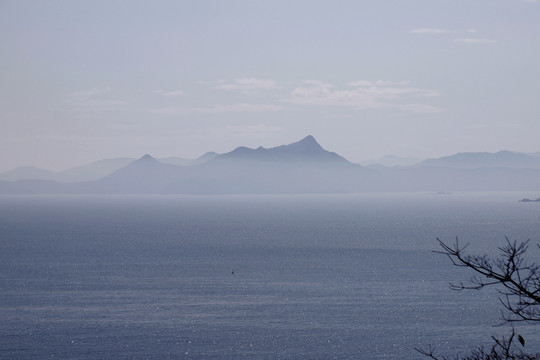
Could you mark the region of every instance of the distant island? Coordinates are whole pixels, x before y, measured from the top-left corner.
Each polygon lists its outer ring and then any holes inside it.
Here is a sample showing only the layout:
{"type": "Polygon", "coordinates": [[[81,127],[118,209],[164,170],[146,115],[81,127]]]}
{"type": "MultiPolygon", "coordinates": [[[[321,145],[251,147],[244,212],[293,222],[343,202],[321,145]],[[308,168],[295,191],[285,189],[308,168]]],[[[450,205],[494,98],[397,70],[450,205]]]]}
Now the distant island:
{"type": "Polygon", "coordinates": [[[524,198],[518,201],[521,202],[540,202],[540,198],[538,198],[535,200],[533,200],[528,198],[524,198]]]}
{"type": "MultiPolygon", "coordinates": [[[[464,191],[540,191],[540,155],[501,151],[497,153],[462,153],[447,157],[428,160],[408,166],[363,166],[349,161],[338,154],[324,149],[313,136],[309,135],[299,141],[270,148],[259,147],[253,148],[242,146],[223,154],[209,152],[196,159],[187,159],[175,157],[157,159],[147,154],[137,159],[127,158],[117,158],[105,159],[56,173],[42,169],[30,167],[20,167],[0,175],[0,194],[325,194],[371,192],[411,192],[424,191],[441,195],[464,191]]],[[[536,200],[522,199],[523,202],[540,202],[540,198],[536,200]]]]}

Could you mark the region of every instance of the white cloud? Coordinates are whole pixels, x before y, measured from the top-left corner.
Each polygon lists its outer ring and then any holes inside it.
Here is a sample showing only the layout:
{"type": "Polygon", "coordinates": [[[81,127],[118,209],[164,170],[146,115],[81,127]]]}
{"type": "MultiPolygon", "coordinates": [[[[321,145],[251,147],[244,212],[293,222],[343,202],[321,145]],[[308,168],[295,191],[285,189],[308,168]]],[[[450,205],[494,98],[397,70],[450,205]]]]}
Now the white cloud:
{"type": "Polygon", "coordinates": [[[304,80],[303,83],[305,84],[312,85],[316,87],[323,88],[334,88],[335,86],[329,83],[317,80],[304,80]]]}
{"type": "Polygon", "coordinates": [[[404,86],[409,84],[409,82],[407,81],[396,82],[384,80],[379,80],[375,82],[375,85],[380,86],[404,86]]]}
{"type": "Polygon", "coordinates": [[[415,98],[424,98],[435,97],[441,95],[438,91],[430,89],[425,89],[406,86],[409,82],[378,81],[374,83],[364,80],[347,83],[346,85],[355,88],[338,89],[333,85],[320,82],[316,82],[312,81],[306,84],[311,86],[304,86],[298,87],[291,92],[289,97],[285,101],[293,104],[313,106],[343,106],[358,110],[367,109],[394,108],[409,112],[421,113],[441,111],[438,109],[429,105],[410,103],[408,99],[415,98]]]}
{"type": "Polygon", "coordinates": [[[346,84],[347,86],[358,87],[369,87],[373,85],[374,84],[370,81],[366,80],[360,80],[358,81],[350,82],[346,84]]]}
{"type": "Polygon", "coordinates": [[[227,82],[219,79],[214,87],[215,89],[231,91],[232,90],[248,91],[261,90],[274,89],[279,87],[274,80],[254,78],[248,78],[244,77],[239,79],[235,79],[231,82],[227,82]]]}
{"type": "Polygon", "coordinates": [[[90,97],[95,96],[102,96],[110,93],[111,92],[111,88],[107,87],[105,88],[95,88],[87,90],[82,90],[73,92],[71,95],[75,97],[82,98],[90,97]]]}
{"type": "Polygon", "coordinates": [[[384,86],[404,86],[409,84],[409,82],[407,81],[399,81],[399,82],[384,80],[378,80],[374,82],[372,81],[364,80],[360,80],[358,81],[350,82],[346,84],[347,86],[356,87],[363,87],[384,86]]]}
{"type": "Polygon", "coordinates": [[[123,101],[112,99],[110,98],[111,88],[93,88],[95,89],[77,91],[70,94],[68,102],[72,107],[80,109],[95,111],[108,111],[115,110],[117,106],[123,104],[123,101]]]}
{"type": "Polygon", "coordinates": [[[154,93],[159,94],[163,96],[171,97],[178,96],[183,96],[184,94],[184,92],[180,90],[167,91],[159,90],[155,90],[154,93]]]}
{"type": "Polygon", "coordinates": [[[247,125],[243,126],[233,125],[229,125],[225,127],[225,132],[234,135],[263,135],[271,133],[275,133],[284,131],[284,129],[280,127],[273,126],[269,126],[264,124],[256,124],[254,125],[247,125]]]}
{"type": "Polygon", "coordinates": [[[173,106],[169,107],[164,107],[150,110],[151,112],[159,114],[174,115],[192,114],[197,113],[201,114],[234,113],[265,112],[279,111],[285,109],[285,107],[280,105],[240,103],[239,104],[225,105],[216,105],[209,107],[177,107],[173,106]]]}
{"type": "Polygon", "coordinates": [[[496,43],[496,41],[494,40],[485,39],[481,38],[461,38],[457,39],[454,39],[454,42],[466,44],[489,44],[496,43]]]}
{"type": "Polygon", "coordinates": [[[434,28],[418,28],[412,30],[411,33],[424,34],[440,34],[449,33],[450,31],[446,30],[448,29],[434,28]]]}
{"type": "Polygon", "coordinates": [[[420,104],[407,104],[397,105],[397,103],[394,107],[401,110],[414,113],[435,113],[440,112],[443,110],[441,109],[430,105],[420,104]]]}

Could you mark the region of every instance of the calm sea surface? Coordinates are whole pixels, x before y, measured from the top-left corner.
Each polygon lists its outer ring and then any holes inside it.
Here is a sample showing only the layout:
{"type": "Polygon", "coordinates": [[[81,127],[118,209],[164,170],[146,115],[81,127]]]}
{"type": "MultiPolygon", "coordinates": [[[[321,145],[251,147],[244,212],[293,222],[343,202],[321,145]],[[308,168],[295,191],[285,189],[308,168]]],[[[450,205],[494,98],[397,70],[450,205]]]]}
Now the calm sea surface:
{"type": "MultiPolygon", "coordinates": [[[[521,197],[537,198],[537,193],[474,193],[441,195],[417,193],[301,196],[0,196],[0,359],[423,359],[413,348],[435,345],[441,354],[452,355],[489,342],[491,334],[508,334],[508,326],[494,327],[500,323],[500,308],[495,291],[454,292],[448,289],[448,281],[467,279],[471,273],[451,266],[448,259],[431,251],[437,250],[436,237],[452,243],[457,235],[473,252],[490,253],[508,238],[540,243],[540,203],[517,203],[521,197]]],[[[518,325],[515,330],[524,336],[531,351],[540,351],[540,327],[518,325]]],[[[531,245],[530,256],[540,258],[540,249],[531,245]]]]}

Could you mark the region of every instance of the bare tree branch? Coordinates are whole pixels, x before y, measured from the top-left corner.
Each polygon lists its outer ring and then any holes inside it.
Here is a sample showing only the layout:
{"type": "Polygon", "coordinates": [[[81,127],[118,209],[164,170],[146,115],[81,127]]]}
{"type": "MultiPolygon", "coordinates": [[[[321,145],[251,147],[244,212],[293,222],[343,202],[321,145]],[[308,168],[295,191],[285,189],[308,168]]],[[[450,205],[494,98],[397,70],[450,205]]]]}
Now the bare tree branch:
{"type": "MultiPolygon", "coordinates": [[[[514,328],[508,338],[502,337],[503,338],[492,337],[494,343],[488,351],[484,347],[480,347],[471,351],[470,355],[462,357],[457,355],[453,358],[456,360],[536,360],[540,359],[540,354],[525,354],[521,348],[520,350],[515,342],[517,336],[522,348],[524,344],[523,338],[515,333],[514,328]]],[[[415,348],[419,353],[429,358],[436,360],[449,360],[445,357],[439,357],[435,355],[435,348],[431,346],[426,350],[415,348]]]]}
{"type": "Polygon", "coordinates": [[[469,283],[450,284],[451,288],[457,290],[474,289],[478,290],[488,286],[502,285],[498,290],[501,295],[500,301],[509,314],[503,316],[504,320],[510,322],[524,321],[529,322],[540,322],[540,267],[533,262],[526,261],[523,256],[528,249],[528,240],[524,242],[510,241],[506,237],[506,245],[499,248],[500,257],[493,260],[485,255],[469,255],[464,253],[465,246],[461,247],[457,238],[453,246],[448,245],[437,238],[443,250],[435,252],[446,255],[455,266],[472,269],[477,274],[470,278],[469,283]]]}
{"type": "MultiPolygon", "coordinates": [[[[457,290],[480,289],[491,286],[498,286],[497,290],[500,295],[499,299],[503,307],[502,317],[507,323],[523,322],[536,323],[540,322],[540,266],[524,258],[524,254],[527,253],[529,240],[523,242],[511,241],[506,237],[506,245],[499,248],[499,258],[491,259],[486,255],[469,255],[464,252],[468,245],[460,246],[457,237],[453,245],[449,245],[437,238],[442,250],[434,252],[447,256],[454,266],[471,269],[475,274],[465,283],[461,281],[456,284],[450,283],[451,289],[457,290]]],[[[462,357],[455,355],[454,360],[540,360],[540,354],[529,354],[522,352],[526,342],[520,335],[516,335],[513,327],[509,338],[500,338],[492,337],[494,343],[489,350],[480,347],[472,351],[469,356],[462,357]],[[516,337],[520,345],[515,341],[516,337]]],[[[414,348],[421,354],[434,360],[449,360],[444,357],[436,357],[435,348],[430,346],[428,350],[414,348]]]]}

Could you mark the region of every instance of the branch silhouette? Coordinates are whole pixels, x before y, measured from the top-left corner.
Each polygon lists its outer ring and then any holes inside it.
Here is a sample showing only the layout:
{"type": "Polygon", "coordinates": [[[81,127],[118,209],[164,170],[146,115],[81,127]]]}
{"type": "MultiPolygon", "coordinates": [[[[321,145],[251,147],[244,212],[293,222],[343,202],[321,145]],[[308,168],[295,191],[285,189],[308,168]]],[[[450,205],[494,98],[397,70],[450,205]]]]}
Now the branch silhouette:
{"type": "MultiPolygon", "coordinates": [[[[503,307],[502,317],[505,322],[513,324],[519,322],[536,323],[540,322],[540,266],[524,257],[529,248],[529,240],[523,242],[511,241],[507,238],[504,246],[498,248],[499,256],[493,259],[485,255],[471,255],[464,252],[468,245],[461,246],[457,237],[454,244],[450,245],[437,238],[442,250],[434,252],[447,256],[455,266],[472,270],[474,274],[467,282],[450,283],[450,288],[454,290],[478,290],[491,286],[496,286],[500,295],[499,300],[503,307]]],[[[524,352],[525,340],[521,335],[515,333],[513,326],[510,336],[500,338],[492,337],[493,345],[488,349],[481,347],[471,351],[470,355],[463,357],[455,356],[454,359],[473,360],[497,360],[501,359],[522,360],[540,359],[540,354],[528,354],[524,352]]],[[[421,355],[438,360],[445,360],[449,358],[436,356],[434,347],[430,346],[427,350],[415,348],[421,355]]]]}

